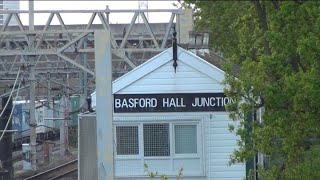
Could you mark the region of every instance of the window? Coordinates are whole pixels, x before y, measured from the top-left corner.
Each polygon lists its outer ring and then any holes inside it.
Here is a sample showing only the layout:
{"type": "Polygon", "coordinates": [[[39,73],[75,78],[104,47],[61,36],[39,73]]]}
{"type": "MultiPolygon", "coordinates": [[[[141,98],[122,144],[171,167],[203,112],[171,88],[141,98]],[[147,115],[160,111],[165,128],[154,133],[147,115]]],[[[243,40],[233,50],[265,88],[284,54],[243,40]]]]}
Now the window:
{"type": "Polygon", "coordinates": [[[196,119],[192,121],[186,117],[185,120],[159,121],[130,122],[131,119],[126,117],[123,122],[115,122],[114,135],[116,144],[115,147],[116,152],[115,161],[117,165],[115,172],[115,176],[126,176],[124,177],[146,175],[144,164],[148,165],[153,172],[160,172],[172,176],[176,175],[180,168],[183,168],[184,172],[184,176],[193,176],[204,175],[204,164],[202,147],[201,125],[200,120],[196,119]]]}
{"type": "Polygon", "coordinates": [[[116,126],[116,144],[117,155],[139,155],[140,151],[144,157],[159,157],[170,156],[170,146],[175,148],[172,148],[174,154],[198,154],[197,129],[197,124],[173,124],[170,127],[170,123],[142,123],[134,126],[116,126]],[[139,150],[139,142],[142,142],[143,149],[139,150]],[[141,131],[141,138],[139,141],[139,131],[141,131]]]}
{"type": "Polygon", "coordinates": [[[168,123],[166,124],[144,124],[143,127],[144,147],[144,156],[170,156],[170,148],[169,129],[169,125],[168,123]]]}
{"type": "Polygon", "coordinates": [[[196,154],[197,152],[197,132],[196,125],[176,125],[174,126],[175,144],[175,153],[178,154],[196,154]]]}
{"type": "Polygon", "coordinates": [[[116,127],[116,133],[117,151],[117,155],[135,155],[139,154],[139,143],[138,130],[138,126],[120,126],[116,127]]]}

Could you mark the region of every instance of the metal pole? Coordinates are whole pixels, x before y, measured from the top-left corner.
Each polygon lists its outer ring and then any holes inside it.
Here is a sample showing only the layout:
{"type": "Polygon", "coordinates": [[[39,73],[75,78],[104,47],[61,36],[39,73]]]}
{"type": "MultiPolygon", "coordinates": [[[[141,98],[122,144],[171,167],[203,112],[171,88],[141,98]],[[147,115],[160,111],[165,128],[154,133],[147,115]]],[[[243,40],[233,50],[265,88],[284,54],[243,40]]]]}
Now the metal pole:
{"type": "MultiPolygon", "coordinates": [[[[79,74],[81,94],[82,94],[84,98],[85,100],[88,96],[87,83],[87,72],[83,71],[80,71],[79,74]]],[[[87,54],[86,52],[82,52],[81,55],[81,62],[82,62],[85,67],[87,63],[87,54]]],[[[84,37],[84,49],[88,48],[87,47],[87,39],[88,38],[84,37]]]]}
{"type": "Polygon", "coordinates": [[[181,30],[181,16],[183,15],[177,14],[176,17],[176,31],[178,32],[177,43],[179,44],[181,40],[180,38],[181,30]]]}
{"type": "Polygon", "coordinates": [[[67,109],[65,113],[64,126],[64,132],[65,130],[64,137],[64,142],[65,156],[68,152],[69,154],[69,141],[68,126],[68,120],[65,119],[70,115],[68,115],[69,113],[67,109]]]}
{"type": "MultiPolygon", "coordinates": [[[[110,12],[107,12],[106,15],[106,20],[109,25],[109,16],[110,12]]],[[[110,10],[108,5],[106,5],[106,10],[110,10]]]]}
{"type": "Polygon", "coordinates": [[[48,72],[47,75],[47,105],[49,109],[50,107],[50,101],[51,97],[50,99],[51,93],[50,95],[51,87],[50,76],[50,72],[48,72]]]}
{"type": "MultiPolygon", "coordinates": [[[[60,155],[63,156],[65,155],[66,150],[65,146],[66,148],[65,139],[66,141],[65,136],[66,136],[65,131],[66,133],[65,128],[65,120],[64,120],[60,122],[59,121],[60,127],[60,155]]],[[[59,112],[60,110],[59,115],[60,113],[59,117],[65,119],[65,115],[66,97],[64,94],[60,99],[59,106],[60,104],[59,112]]]]}
{"type": "Polygon", "coordinates": [[[114,165],[113,142],[113,112],[112,79],[112,74],[111,51],[111,36],[110,31],[95,31],[95,58],[96,82],[96,123],[97,151],[97,158],[98,180],[114,180],[114,165]]]}
{"type": "MultiPolygon", "coordinates": [[[[88,96],[88,91],[87,82],[88,84],[87,77],[87,72],[83,71],[83,88],[82,86],[84,95],[85,98],[89,97],[88,96]]],[[[85,64],[83,64],[86,68],[87,60],[87,54],[88,53],[84,52],[83,57],[83,63],[85,64]]],[[[87,38],[85,38],[84,45],[84,49],[88,48],[87,47],[87,38]]]]}
{"type": "MultiPolygon", "coordinates": [[[[37,168],[36,163],[36,137],[37,139],[36,130],[35,109],[35,60],[36,60],[34,55],[28,57],[29,63],[30,72],[29,76],[30,86],[30,101],[29,105],[30,115],[30,124],[29,122],[30,130],[30,136],[31,156],[31,165],[34,172],[37,168]]],[[[34,31],[34,0],[29,0],[29,29],[30,31],[34,31]]],[[[29,41],[31,42],[29,51],[34,51],[34,35],[30,35],[29,41]]]]}
{"type": "Polygon", "coordinates": [[[29,29],[30,31],[34,30],[34,0],[29,0],[29,5],[28,3],[29,7],[29,29]]]}
{"type": "Polygon", "coordinates": [[[29,122],[30,130],[30,137],[31,155],[31,161],[32,169],[35,171],[37,169],[36,164],[36,140],[37,136],[36,131],[35,109],[35,66],[34,64],[35,60],[35,56],[29,56],[29,66],[30,74],[29,72],[30,90],[30,101],[29,105],[30,115],[30,124],[29,122]]]}
{"type": "Polygon", "coordinates": [[[69,73],[67,73],[66,82],[67,80],[66,93],[68,98],[69,94],[69,87],[70,85],[69,80],[70,76],[69,78],[69,73]]]}
{"type": "Polygon", "coordinates": [[[67,107],[64,107],[64,132],[65,130],[64,137],[64,143],[65,155],[68,151],[69,153],[69,141],[68,136],[69,138],[68,129],[68,122],[66,118],[69,118],[69,88],[70,84],[69,79],[70,77],[68,72],[67,75],[67,87],[66,91],[67,95],[66,96],[64,105],[67,107]]]}

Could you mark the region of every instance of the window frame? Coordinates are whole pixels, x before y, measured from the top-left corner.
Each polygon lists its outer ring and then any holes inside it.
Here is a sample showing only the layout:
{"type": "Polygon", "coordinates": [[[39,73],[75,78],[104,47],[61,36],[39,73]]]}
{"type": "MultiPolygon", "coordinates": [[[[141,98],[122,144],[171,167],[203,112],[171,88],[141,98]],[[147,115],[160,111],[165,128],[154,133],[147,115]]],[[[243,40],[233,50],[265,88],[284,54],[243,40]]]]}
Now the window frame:
{"type": "Polygon", "coordinates": [[[119,125],[121,126],[116,126],[115,129],[114,135],[115,149],[114,147],[115,151],[115,154],[118,156],[132,156],[136,156],[140,154],[140,149],[139,145],[140,147],[139,143],[140,145],[139,132],[139,126],[137,125],[119,125]],[[138,153],[136,154],[120,154],[118,155],[117,138],[117,127],[137,127],[138,143],[138,153]]]}
{"type": "Polygon", "coordinates": [[[142,129],[143,141],[141,142],[143,145],[143,149],[144,147],[143,155],[145,158],[152,157],[152,158],[157,157],[159,158],[164,157],[164,158],[166,157],[170,157],[172,154],[171,146],[172,142],[171,135],[171,130],[170,123],[158,123],[154,122],[156,123],[141,123],[142,129]],[[169,149],[168,147],[169,151],[169,155],[159,156],[145,156],[145,142],[144,137],[145,139],[144,134],[145,134],[144,130],[144,126],[147,125],[156,125],[154,124],[162,125],[167,124],[168,126],[168,133],[169,149]]]}
{"type": "MultiPolygon", "coordinates": [[[[132,176],[136,177],[145,176],[144,165],[146,163],[152,167],[152,164],[159,160],[159,163],[166,161],[168,162],[169,169],[172,169],[172,171],[166,171],[158,170],[168,175],[168,177],[174,177],[178,170],[177,163],[179,164],[180,162],[193,160],[199,163],[199,167],[196,172],[192,171],[184,174],[184,177],[202,177],[206,176],[207,161],[205,158],[205,149],[206,147],[204,134],[207,128],[204,125],[209,118],[210,120],[210,114],[206,113],[201,113],[197,114],[191,113],[167,113],[163,114],[155,113],[115,113],[113,119],[113,126],[138,125],[139,127],[139,155],[133,156],[120,156],[115,154],[114,159],[116,164],[120,165],[116,167],[116,171],[117,177],[125,177],[132,176]],[[144,150],[143,143],[140,141],[143,140],[143,136],[142,132],[144,127],[141,125],[145,123],[169,123],[170,129],[170,156],[154,157],[144,157],[144,150]],[[172,129],[174,124],[191,125],[197,125],[197,154],[175,154],[174,149],[173,138],[174,138],[172,129]],[[126,164],[126,162],[131,163],[130,168],[134,161],[139,167],[137,167],[134,173],[123,171],[120,164],[126,164]]],[[[115,144],[117,139],[114,139],[115,144]]]]}
{"type": "Polygon", "coordinates": [[[141,141],[141,137],[140,128],[141,128],[139,123],[128,124],[126,123],[124,124],[120,124],[114,125],[114,132],[113,130],[114,138],[114,150],[115,158],[124,159],[135,159],[139,158],[144,154],[140,154],[142,153],[140,139],[141,141]],[[118,155],[117,152],[117,138],[116,140],[117,135],[116,131],[116,127],[134,127],[132,126],[137,127],[138,127],[138,152],[139,152],[138,154],[128,155],[118,155]]]}
{"type": "Polygon", "coordinates": [[[199,152],[201,151],[201,147],[200,149],[199,144],[201,140],[200,136],[201,136],[200,132],[199,125],[195,123],[182,123],[184,124],[178,123],[173,123],[172,126],[172,132],[173,138],[172,136],[173,143],[172,143],[174,147],[174,151],[173,152],[174,156],[179,157],[199,157],[199,152]],[[176,144],[175,139],[176,134],[175,133],[175,126],[177,126],[178,125],[195,126],[196,126],[196,136],[197,134],[196,140],[197,145],[196,147],[196,151],[198,152],[194,153],[176,153],[176,149],[175,148],[176,144]]]}
{"type": "Polygon", "coordinates": [[[202,159],[202,158],[204,147],[202,135],[203,133],[201,120],[197,119],[198,120],[178,120],[174,119],[176,120],[154,122],[152,121],[147,121],[132,123],[129,124],[120,122],[114,124],[114,142],[115,144],[114,149],[116,153],[115,154],[115,158],[126,159],[124,158],[134,159],[138,158],[147,159],[164,159],[185,158],[198,158],[202,159]],[[143,125],[146,124],[165,124],[165,123],[169,124],[169,143],[170,155],[168,156],[144,156],[144,148],[143,125]],[[176,154],[175,151],[175,137],[174,126],[176,125],[194,125],[196,126],[197,136],[197,153],[181,154],[176,154]],[[138,148],[139,154],[133,155],[118,155],[117,152],[117,148],[116,129],[119,125],[120,127],[127,126],[138,126],[138,148]]]}

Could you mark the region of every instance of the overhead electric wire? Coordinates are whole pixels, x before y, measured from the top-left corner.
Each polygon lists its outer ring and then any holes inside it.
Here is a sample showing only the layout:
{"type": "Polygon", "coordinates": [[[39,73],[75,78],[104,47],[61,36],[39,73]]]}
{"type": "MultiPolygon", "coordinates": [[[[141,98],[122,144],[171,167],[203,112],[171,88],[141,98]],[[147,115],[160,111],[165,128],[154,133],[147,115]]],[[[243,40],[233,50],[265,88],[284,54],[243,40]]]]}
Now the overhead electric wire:
{"type": "Polygon", "coordinates": [[[89,80],[87,83],[87,85],[82,87],[75,91],[72,92],[75,93],[76,93],[81,91],[85,88],[89,87],[89,83],[94,82],[95,78],[95,76],[94,76],[90,79],[89,80]]]}
{"type": "MultiPolygon", "coordinates": [[[[0,137],[0,141],[2,140],[10,122],[13,114],[15,115],[17,115],[13,113],[14,109],[16,104],[14,103],[13,102],[13,106],[8,120],[4,130],[1,135],[0,137]]],[[[16,79],[15,80],[12,91],[10,93],[9,99],[12,97],[13,92],[14,92],[17,81],[20,74],[20,70],[22,70],[19,68],[16,79]]],[[[90,82],[93,82],[95,78],[95,76],[93,76],[88,82],[88,83],[86,86],[82,87],[72,93],[80,92],[83,89],[88,87],[90,82]]],[[[27,91],[29,91],[28,88],[26,88],[23,81],[20,81],[19,85],[18,86],[17,93],[15,97],[15,99],[16,99],[19,93],[20,88],[21,84],[22,83],[24,87],[27,91]]],[[[85,106],[85,102],[84,104],[77,109],[77,110],[70,112],[69,111],[69,115],[71,115],[81,111],[81,109],[85,106]]],[[[38,99],[36,98],[42,105],[50,109],[51,109],[56,112],[63,113],[65,112],[61,112],[47,106],[42,102],[38,99]]],[[[6,108],[9,103],[9,100],[8,100],[3,110],[0,115],[0,118],[4,112],[6,108]]],[[[48,87],[46,87],[36,80],[38,84],[46,88],[48,87]]],[[[52,100],[48,100],[49,102],[52,100]]],[[[60,104],[59,106],[61,106],[60,104]]]]}
{"type": "MultiPolygon", "coordinates": [[[[14,110],[15,105],[14,103],[8,119],[5,127],[0,137],[0,141],[1,141],[3,137],[6,132],[11,120],[12,115],[14,110]]],[[[16,99],[19,93],[19,89],[21,84],[21,80],[18,86],[18,90],[16,94],[15,99],[16,99]]]]}
{"type": "MultiPolygon", "coordinates": [[[[36,97],[35,98],[37,102],[38,100],[40,104],[41,102],[41,106],[36,107],[36,109],[40,108],[40,107],[44,106],[43,102],[39,99],[36,97]]],[[[30,93],[29,89],[23,84],[23,87],[30,93]]],[[[56,106],[67,108],[67,106],[64,106],[59,104],[56,106]]],[[[54,101],[52,100],[48,100],[50,99],[46,100],[49,102],[53,102],[54,104],[54,101]]],[[[58,111],[61,113],[64,113],[62,112],[58,111]]]]}
{"type": "MultiPolygon", "coordinates": [[[[69,88],[70,89],[74,92],[71,93],[75,94],[79,92],[88,87],[89,87],[89,83],[94,82],[95,78],[95,76],[94,76],[88,80],[87,85],[80,88],[76,90],[69,88]]],[[[44,88],[48,89],[48,87],[45,87],[47,86],[40,84],[42,83],[36,80],[37,83],[44,88]]]]}
{"type": "MultiPolygon", "coordinates": [[[[49,109],[53,110],[55,112],[62,113],[66,113],[63,111],[59,111],[52,108],[48,106],[45,102],[41,102],[37,97],[36,100],[38,100],[42,105],[43,106],[48,108],[49,109]]],[[[74,113],[80,112],[80,111],[86,104],[85,103],[81,106],[78,107],[80,108],[74,111],[69,112],[69,115],[76,114],[74,113]]],[[[58,105],[58,106],[66,108],[69,108],[66,106],[58,105]]],[[[51,100],[48,102],[53,102],[51,100]]]]}
{"type": "MultiPolygon", "coordinates": [[[[47,107],[47,108],[52,110],[53,112],[64,113],[64,110],[63,112],[52,108],[51,107],[46,105],[47,104],[43,102],[36,97],[34,98],[43,105],[40,106],[43,106],[47,107]]],[[[69,112],[69,115],[71,115],[81,111],[81,110],[86,104],[85,102],[83,105],[79,106],[79,108],[77,110],[69,112]]],[[[65,108],[67,108],[69,107],[58,104],[57,106],[65,108]]],[[[54,102],[53,100],[49,100],[49,99],[46,101],[50,102],[54,102]]],[[[31,92],[26,88],[26,87],[25,87],[27,91],[31,92]]],[[[48,87],[43,86],[46,88],[48,87]]],[[[24,87],[24,84],[23,85],[24,87]]]]}
{"type": "MultiPolygon", "coordinates": [[[[1,118],[5,110],[9,103],[9,101],[11,98],[13,93],[18,79],[20,72],[20,68],[19,68],[15,81],[11,92],[7,101],[4,107],[3,108],[1,113],[0,114],[0,118],[1,118]]],[[[18,90],[19,92],[19,87],[18,90]]],[[[20,88],[20,85],[19,86],[20,88]]]]}
{"type": "MultiPolygon", "coordinates": [[[[81,91],[86,88],[89,87],[89,83],[94,82],[95,78],[95,76],[93,76],[93,77],[89,79],[87,83],[88,83],[87,85],[82,87],[77,90],[73,90],[72,88],[73,92],[71,93],[76,93],[81,91]]],[[[59,111],[52,108],[51,108],[44,103],[42,102],[37,98],[35,99],[37,100],[44,106],[54,111],[54,112],[63,113],[65,113],[60,111],[59,111]]],[[[69,115],[79,112],[86,104],[87,103],[82,103],[84,104],[80,106],[79,109],[68,113],[71,114],[69,115]]],[[[48,89],[49,91],[50,89],[44,85],[42,85],[40,81],[36,80],[35,80],[37,84],[44,88],[48,89]]],[[[59,104],[58,106],[61,107],[67,108],[67,106],[63,106],[59,104]]],[[[49,102],[53,102],[53,100],[48,100],[50,99],[46,100],[49,102]]],[[[29,91],[28,88],[27,91],[29,91]]],[[[26,73],[28,73],[27,71],[26,73]]]]}
{"type": "MultiPolygon", "coordinates": [[[[51,80],[48,80],[53,82],[55,82],[53,83],[59,84],[73,91],[72,93],[76,93],[81,91],[85,88],[89,87],[89,83],[94,82],[95,78],[95,75],[93,75],[92,78],[89,79],[86,86],[84,86],[76,90],[75,90],[72,88],[60,83],[60,82],[55,81],[51,80]]],[[[41,84],[41,82],[36,80],[36,82],[41,86],[44,88],[48,89],[49,88],[41,84]]],[[[36,75],[41,77],[45,79],[47,78],[41,75],[37,74],[36,75]]],[[[26,71],[23,71],[27,74],[30,74],[26,71]]]]}

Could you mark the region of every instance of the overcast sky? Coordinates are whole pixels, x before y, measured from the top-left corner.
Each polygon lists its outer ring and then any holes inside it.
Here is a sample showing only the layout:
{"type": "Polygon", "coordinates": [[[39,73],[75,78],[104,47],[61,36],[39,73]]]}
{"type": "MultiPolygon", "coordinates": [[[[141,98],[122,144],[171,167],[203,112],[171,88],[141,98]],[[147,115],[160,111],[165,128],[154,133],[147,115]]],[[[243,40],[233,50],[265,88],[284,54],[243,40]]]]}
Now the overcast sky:
{"type": "MultiPolygon", "coordinates": [[[[111,0],[103,1],[102,0],[96,1],[60,1],[42,1],[34,0],[34,9],[37,10],[104,10],[108,4],[110,10],[121,9],[139,9],[139,1],[135,0],[127,1],[115,0],[109,1],[111,0]]],[[[150,9],[177,9],[172,5],[178,1],[176,0],[168,0],[164,1],[140,1],[143,5],[142,9],[146,9],[146,5],[150,9]]],[[[90,18],[91,14],[61,14],[66,24],[84,24],[88,22],[90,18]]],[[[123,13],[119,14],[113,13],[115,14],[110,14],[110,23],[129,23],[133,17],[132,13],[125,14],[123,13]]],[[[150,13],[146,14],[149,18],[149,22],[169,22],[171,14],[169,13],[150,13]]],[[[50,14],[35,14],[35,24],[38,25],[45,24],[50,14]]],[[[20,1],[20,10],[28,10],[28,1],[20,1]]],[[[28,16],[25,14],[20,16],[24,24],[28,22],[28,16]]],[[[55,17],[52,24],[57,24],[58,22],[55,17]]]]}

